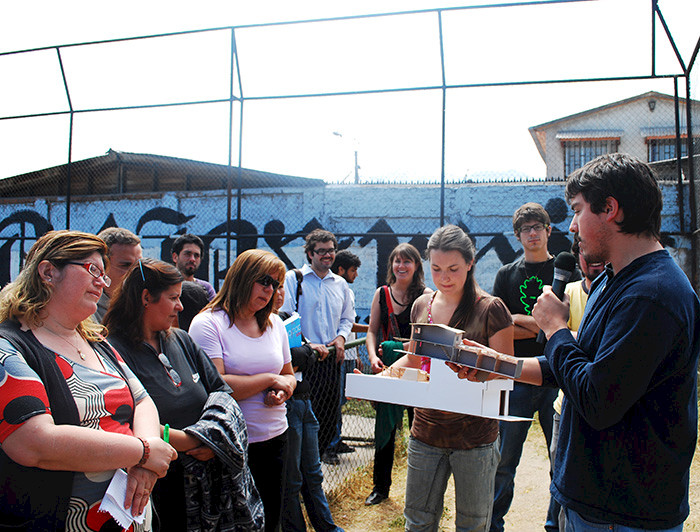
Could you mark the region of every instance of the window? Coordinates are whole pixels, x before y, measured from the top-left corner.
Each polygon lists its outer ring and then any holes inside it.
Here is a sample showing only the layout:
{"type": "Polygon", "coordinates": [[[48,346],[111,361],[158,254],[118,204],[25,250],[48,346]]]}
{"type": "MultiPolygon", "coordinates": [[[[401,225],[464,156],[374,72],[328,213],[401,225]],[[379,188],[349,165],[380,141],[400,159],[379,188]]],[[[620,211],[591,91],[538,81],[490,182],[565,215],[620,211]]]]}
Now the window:
{"type": "MultiPolygon", "coordinates": [[[[648,150],[648,161],[651,162],[676,158],[676,138],[647,138],[648,150]]],[[[686,137],[681,139],[681,157],[687,156],[687,150],[686,137]]]]}
{"type": "Polygon", "coordinates": [[[565,175],[567,176],[596,157],[601,155],[618,151],[619,142],[619,138],[613,139],[605,139],[585,140],[581,139],[575,140],[568,140],[563,142],[564,154],[564,163],[565,175]]]}

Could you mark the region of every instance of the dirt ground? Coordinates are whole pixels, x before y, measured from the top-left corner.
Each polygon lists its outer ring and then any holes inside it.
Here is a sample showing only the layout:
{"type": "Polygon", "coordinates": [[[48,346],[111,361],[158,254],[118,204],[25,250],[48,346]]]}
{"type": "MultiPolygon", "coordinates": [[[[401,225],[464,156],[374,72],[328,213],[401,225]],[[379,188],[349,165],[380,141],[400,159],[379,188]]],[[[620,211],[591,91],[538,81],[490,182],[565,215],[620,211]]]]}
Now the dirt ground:
{"type": "MultiPolygon", "coordinates": [[[[405,454],[399,449],[395,463],[390,498],[379,505],[368,507],[363,504],[372,487],[371,467],[358,472],[343,492],[332,494],[330,498],[331,510],[337,524],[348,532],[403,531],[405,522],[403,517],[404,493],[406,470],[405,454]]],[[[507,532],[531,532],[542,530],[549,501],[549,485],[548,462],[545,439],[536,421],[529,432],[515,480],[515,493],[512,506],[505,518],[507,532]]],[[[683,528],[687,531],[700,531],[700,457],[697,449],[691,472],[690,499],[690,515],[683,528]]],[[[441,523],[441,530],[454,530],[454,487],[451,480],[445,498],[445,509],[441,523]]]]}

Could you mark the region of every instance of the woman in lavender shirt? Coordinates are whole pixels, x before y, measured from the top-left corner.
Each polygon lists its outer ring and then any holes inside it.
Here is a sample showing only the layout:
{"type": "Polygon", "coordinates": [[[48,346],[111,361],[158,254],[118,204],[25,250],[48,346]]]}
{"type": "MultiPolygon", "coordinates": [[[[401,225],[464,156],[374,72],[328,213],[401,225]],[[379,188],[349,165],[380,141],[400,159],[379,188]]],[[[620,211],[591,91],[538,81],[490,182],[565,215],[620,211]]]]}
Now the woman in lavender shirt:
{"type": "Polygon", "coordinates": [[[281,319],[272,312],[274,296],[285,275],[285,264],[270,252],[254,249],[243,252],[229,268],[223,285],[216,296],[202,312],[193,319],[189,333],[209,356],[233,392],[233,396],[239,403],[248,428],[249,440],[249,465],[265,508],[266,530],[275,530],[279,520],[281,501],[282,473],[286,444],[287,423],[285,401],[292,395],[296,382],[293,372],[287,334],[281,319]]]}

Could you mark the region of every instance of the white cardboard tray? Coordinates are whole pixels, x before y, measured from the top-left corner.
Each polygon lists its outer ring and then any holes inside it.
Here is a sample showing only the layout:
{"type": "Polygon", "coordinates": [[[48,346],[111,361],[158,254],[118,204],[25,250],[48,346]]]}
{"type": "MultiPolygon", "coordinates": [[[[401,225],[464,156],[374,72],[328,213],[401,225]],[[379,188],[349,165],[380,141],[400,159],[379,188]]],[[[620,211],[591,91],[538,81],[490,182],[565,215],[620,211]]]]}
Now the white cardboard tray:
{"type": "Polygon", "coordinates": [[[438,360],[432,360],[430,378],[429,382],[421,382],[378,375],[352,374],[347,375],[345,394],[348,397],[422,408],[427,408],[509,421],[528,421],[532,419],[508,415],[509,394],[513,387],[513,381],[508,379],[499,379],[478,383],[459,378],[445,363],[438,360]]]}

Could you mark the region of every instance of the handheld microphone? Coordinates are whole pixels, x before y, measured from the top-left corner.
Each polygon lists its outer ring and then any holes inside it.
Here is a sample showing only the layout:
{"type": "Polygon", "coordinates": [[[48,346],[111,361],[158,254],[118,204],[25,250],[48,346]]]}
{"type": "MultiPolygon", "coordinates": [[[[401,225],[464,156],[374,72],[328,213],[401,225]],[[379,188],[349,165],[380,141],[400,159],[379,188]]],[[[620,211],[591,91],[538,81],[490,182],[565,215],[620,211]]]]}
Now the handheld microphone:
{"type": "MultiPolygon", "coordinates": [[[[554,277],[552,285],[552,292],[562,301],[564,294],[566,285],[573,273],[576,267],[576,259],[573,254],[566,252],[561,252],[556,257],[554,265],[554,277]]],[[[537,337],[537,343],[546,343],[546,337],[543,331],[540,330],[537,337]]]]}

